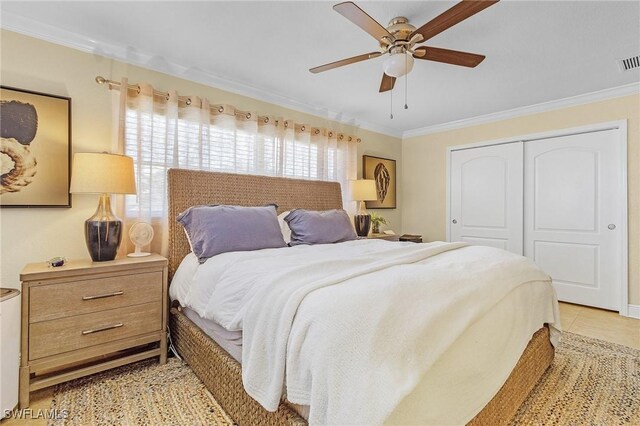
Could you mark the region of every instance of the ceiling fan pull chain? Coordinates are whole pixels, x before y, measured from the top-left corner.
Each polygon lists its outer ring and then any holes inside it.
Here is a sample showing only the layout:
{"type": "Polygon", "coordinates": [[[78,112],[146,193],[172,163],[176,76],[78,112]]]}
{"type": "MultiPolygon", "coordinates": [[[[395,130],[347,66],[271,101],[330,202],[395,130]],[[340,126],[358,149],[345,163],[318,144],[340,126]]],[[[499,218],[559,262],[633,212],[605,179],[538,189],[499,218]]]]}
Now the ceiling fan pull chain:
{"type": "MultiPolygon", "coordinates": [[[[408,96],[408,77],[409,73],[408,72],[405,76],[405,100],[404,109],[407,110],[408,108],[407,100],[408,96]]],[[[405,69],[408,69],[408,58],[406,54],[405,57],[405,69]]]]}
{"type": "Polygon", "coordinates": [[[393,89],[389,90],[390,94],[390,119],[393,119],[393,89]]]}

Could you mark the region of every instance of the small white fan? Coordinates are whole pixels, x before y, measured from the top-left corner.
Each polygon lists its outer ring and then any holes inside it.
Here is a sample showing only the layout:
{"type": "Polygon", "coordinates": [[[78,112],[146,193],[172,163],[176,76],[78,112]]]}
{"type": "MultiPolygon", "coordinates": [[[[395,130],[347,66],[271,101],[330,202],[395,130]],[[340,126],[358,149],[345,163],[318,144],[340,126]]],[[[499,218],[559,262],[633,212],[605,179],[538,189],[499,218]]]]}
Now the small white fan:
{"type": "Polygon", "coordinates": [[[145,222],[135,222],[129,230],[129,237],[131,241],[135,246],[135,251],[126,255],[129,257],[141,257],[148,256],[151,254],[148,252],[142,252],[142,248],[147,245],[151,242],[154,236],[154,232],[152,226],[145,222]]]}

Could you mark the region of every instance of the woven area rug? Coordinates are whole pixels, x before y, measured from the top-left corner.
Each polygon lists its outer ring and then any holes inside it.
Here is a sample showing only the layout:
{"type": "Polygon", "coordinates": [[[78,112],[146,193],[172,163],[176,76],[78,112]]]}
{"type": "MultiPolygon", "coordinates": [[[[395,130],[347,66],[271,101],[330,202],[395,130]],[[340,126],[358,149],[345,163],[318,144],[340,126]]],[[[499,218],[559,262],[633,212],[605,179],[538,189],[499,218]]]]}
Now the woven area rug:
{"type": "MultiPolygon", "coordinates": [[[[160,366],[154,361],[145,361],[56,386],[51,409],[66,410],[69,414],[67,419],[48,421],[50,425],[232,425],[232,421],[188,367],[176,359],[170,359],[166,365],[160,366]]],[[[511,425],[640,425],[640,351],[622,346],[570,333],[565,332],[551,367],[512,420],[511,425]]]]}
{"type": "Polygon", "coordinates": [[[623,346],[563,331],[561,343],[557,349],[553,363],[518,411],[511,424],[516,425],[640,425],[640,351],[623,346]]]}
{"type": "Polygon", "coordinates": [[[95,426],[112,425],[200,425],[225,426],[234,424],[231,419],[190,369],[184,363],[172,357],[165,365],[159,365],[157,360],[147,360],[59,385],[55,388],[51,409],[64,410],[68,413],[67,419],[49,420],[48,425],[91,425],[95,426]]]}

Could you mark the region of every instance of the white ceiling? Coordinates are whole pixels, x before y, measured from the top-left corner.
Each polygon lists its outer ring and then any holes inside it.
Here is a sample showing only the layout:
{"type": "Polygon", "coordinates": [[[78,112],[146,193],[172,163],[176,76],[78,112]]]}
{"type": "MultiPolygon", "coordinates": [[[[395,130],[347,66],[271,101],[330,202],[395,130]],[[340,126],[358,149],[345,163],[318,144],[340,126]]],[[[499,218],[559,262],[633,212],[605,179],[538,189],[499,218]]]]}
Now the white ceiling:
{"type": "MultiPolygon", "coordinates": [[[[409,110],[403,110],[404,82],[400,78],[394,91],[394,120],[389,120],[390,94],[378,94],[383,59],[379,58],[314,75],[307,68],[377,49],[373,38],[331,9],[334,2],[86,2],[1,2],[2,26],[41,36],[51,33],[75,37],[108,56],[122,56],[134,63],[146,62],[149,66],[176,74],[215,76],[232,90],[326,115],[331,111],[344,119],[349,116],[362,125],[398,135],[405,131],[606,89],[640,81],[640,70],[621,72],[615,60],[640,54],[640,1],[508,1],[504,0],[429,40],[428,45],[485,54],[486,60],[474,69],[418,60],[408,80],[409,110]]],[[[450,7],[456,2],[376,2],[360,1],[359,5],[384,26],[393,16],[404,15],[416,26],[420,26],[450,7]]]]}

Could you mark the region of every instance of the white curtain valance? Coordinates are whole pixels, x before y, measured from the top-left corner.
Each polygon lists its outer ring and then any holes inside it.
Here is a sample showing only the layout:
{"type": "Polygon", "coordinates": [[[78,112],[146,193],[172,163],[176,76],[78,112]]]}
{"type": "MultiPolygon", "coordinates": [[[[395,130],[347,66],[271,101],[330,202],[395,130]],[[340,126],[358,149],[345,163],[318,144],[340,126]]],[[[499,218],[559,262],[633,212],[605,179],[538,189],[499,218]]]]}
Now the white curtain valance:
{"type": "MultiPolygon", "coordinates": [[[[180,168],[332,181],[340,181],[345,195],[349,180],[356,179],[357,167],[357,137],[331,129],[316,127],[278,117],[242,111],[230,105],[211,105],[205,97],[180,97],[174,90],[166,93],[155,91],[149,83],[131,87],[124,78],[119,86],[128,90],[120,90],[117,100],[117,132],[116,151],[133,157],[136,171],[137,195],[125,197],[119,211],[126,224],[139,220],[151,221],[158,237],[151,248],[163,254],[167,253],[167,186],[166,173],[169,168],[180,168]]],[[[353,210],[355,204],[343,196],[343,202],[347,210],[353,210]]]]}

